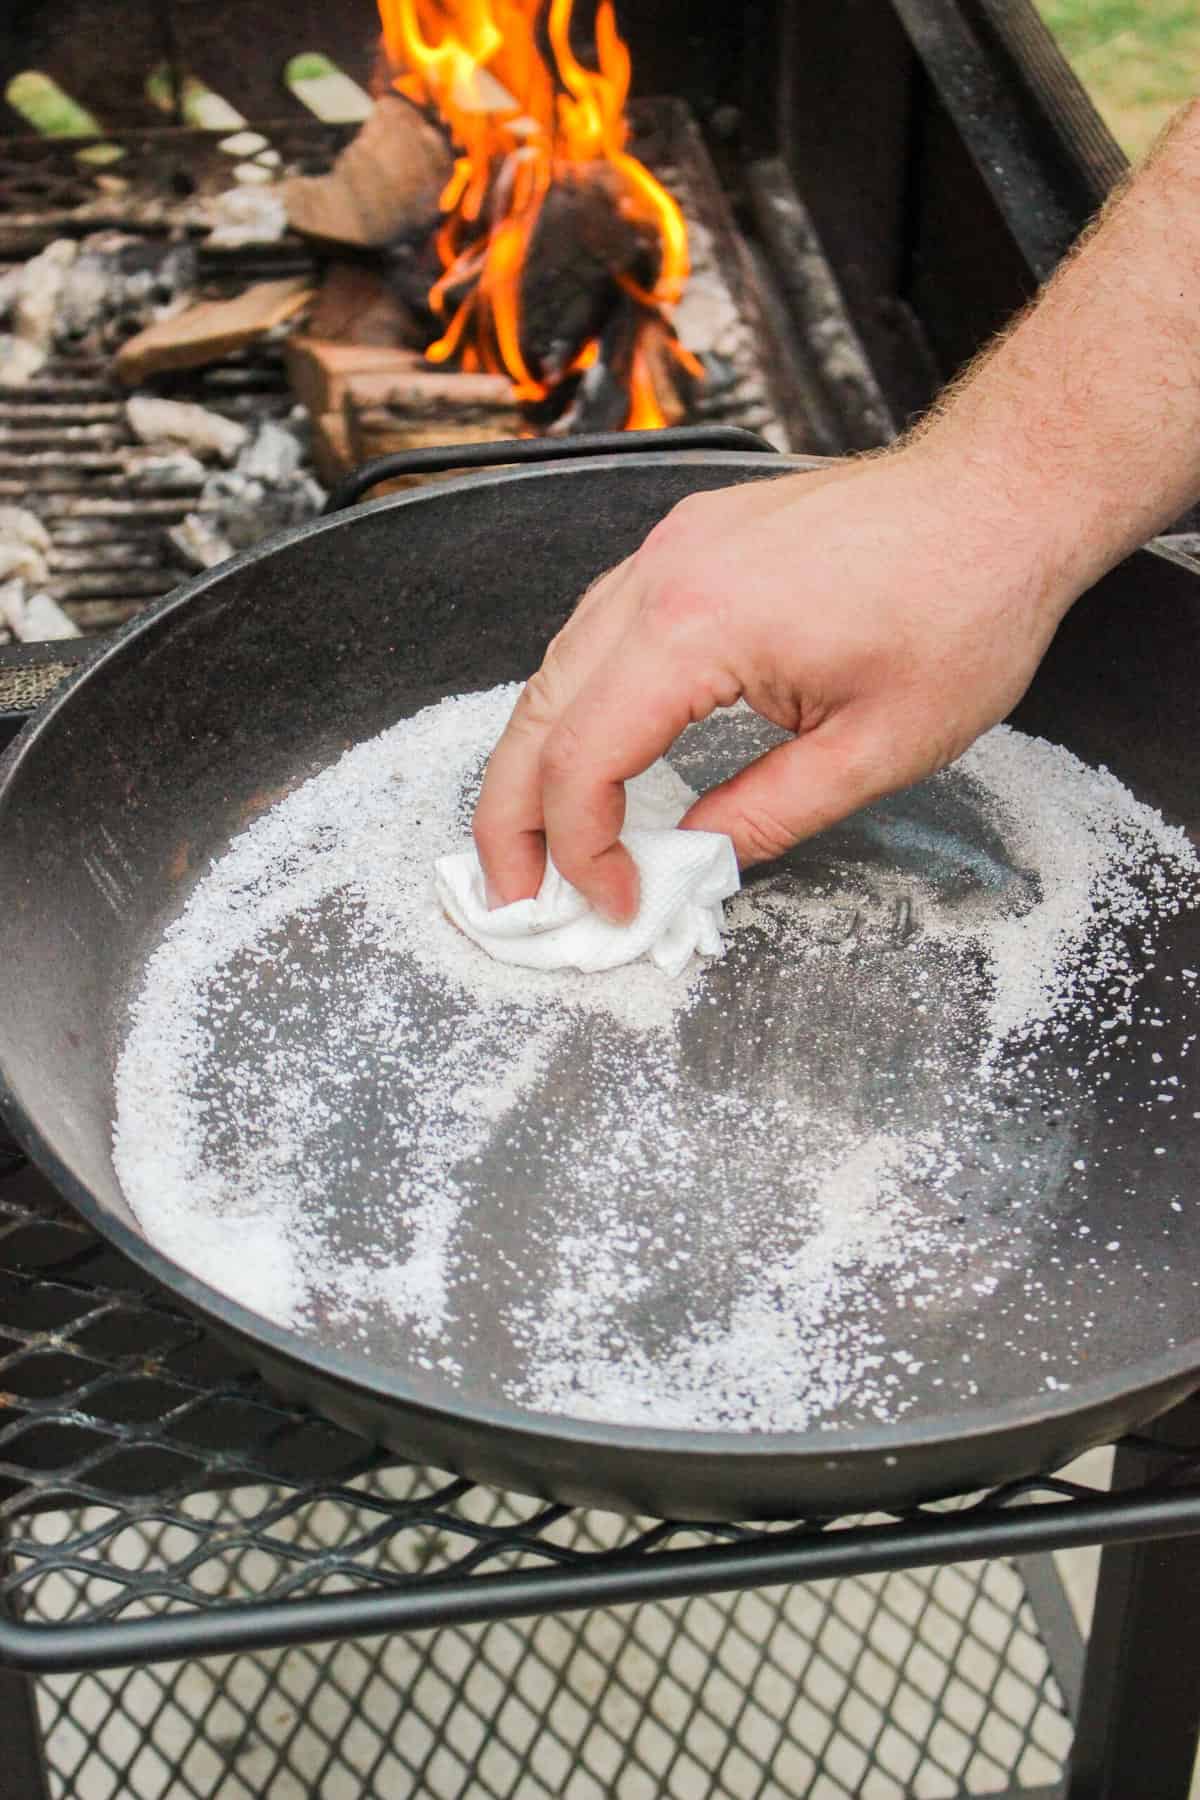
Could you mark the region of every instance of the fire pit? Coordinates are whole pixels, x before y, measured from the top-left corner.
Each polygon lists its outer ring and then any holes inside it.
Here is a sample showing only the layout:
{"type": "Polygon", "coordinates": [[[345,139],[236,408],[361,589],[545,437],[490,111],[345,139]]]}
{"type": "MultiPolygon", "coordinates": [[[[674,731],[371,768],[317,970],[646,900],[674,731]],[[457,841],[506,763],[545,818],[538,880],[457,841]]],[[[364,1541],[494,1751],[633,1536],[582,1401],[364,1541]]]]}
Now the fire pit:
{"type": "MultiPolygon", "coordinates": [[[[74,254],[69,287],[103,282],[102,327],[53,333],[37,368],[24,345],[0,359],[0,504],[26,504],[50,537],[28,586],[63,611],[53,628],[92,635],[122,622],[190,571],[314,506],[313,476],[327,486],[365,455],[407,446],[689,420],[749,425],[780,447],[829,453],[884,443],[1032,289],[1101,197],[1121,161],[1029,9],[983,0],[866,0],[826,17],[784,0],[751,29],[717,0],[621,8],[513,3],[491,10],[419,0],[325,8],[304,0],[281,18],[262,0],[238,8],[239,55],[231,57],[222,9],[130,0],[98,17],[83,0],[27,5],[0,26],[0,291],[11,293],[32,259],[74,254]],[[140,441],[125,407],[131,392],[199,403],[240,424],[282,426],[244,470],[140,441]],[[376,190],[381,116],[405,139],[408,189],[388,214],[376,190]],[[375,203],[349,222],[321,179],[356,153],[375,203]],[[152,356],[116,353],[156,311],[176,308],[152,356]],[[251,292],[251,314],[222,345],[211,307],[251,292]],[[316,297],[273,313],[283,283],[316,297]],[[271,234],[288,190],[300,225],[271,234]],[[92,133],[90,139],[34,135],[30,124],[92,133]],[[368,89],[384,97],[361,136],[368,89]]],[[[51,686],[82,650],[0,643],[0,732],[51,686]]],[[[18,618],[15,601],[0,612],[0,633],[37,639],[46,623],[18,618]]]]}
{"type": "MultiPolygon", "coordinates": [[[[776,446],[835,449],[837,434],[791,366],[778,301],[768,295],[701,133],[681,98],[625,103],[630,59],[609,9],[593,22],[590,69],[575,52],[569,7],[552,9],[553,29],[534,31],[537,7],[514,8],[509,44],[493,59],[520,99],[469,51],[469,9],[383,8],[384,54],[373,84],[381,91],[365,125],[256,120],[253,131],[110,130],[83,147],[52,137],[11,138],[0,149],[0,504],[22,505],[27,516],[0,515],[0,580],[6,545],[41,534],[29,552],[7,550],[17,588],[0,604],[0,648],[5,640],[65,640],[121,624],[188,573],[315,511],[327,486],[366,456],[434,444],[683,421],[735,423],[764,432],[776,446]]],[[[831,274],[813,248],[824,332],[816,346],[844,395],[858,385],[857,441],[879,441],[890,427],[831,274]]],[[[6,649],[0,711],[26,706],[63,671],[76,649],[6,649]]],[[[214,95],[178,70],[166,90],[149,57],[141,84],[195,115],[214,95]]],[[[10,80],[8,95],[25,96],[31,77],[10,80]]]]}

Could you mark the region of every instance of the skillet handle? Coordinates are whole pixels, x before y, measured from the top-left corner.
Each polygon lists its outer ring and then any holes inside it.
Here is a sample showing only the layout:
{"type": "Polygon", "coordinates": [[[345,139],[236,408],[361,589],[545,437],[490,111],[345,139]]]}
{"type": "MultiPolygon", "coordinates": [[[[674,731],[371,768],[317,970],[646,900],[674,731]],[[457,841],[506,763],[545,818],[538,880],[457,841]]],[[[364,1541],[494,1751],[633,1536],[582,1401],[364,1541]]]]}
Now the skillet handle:
{"type": "Polygon", "coordinates": [[[402,476],[432,474],[455,469],[470,470],[532,462],[542,462],[599,455],[625,454],[649,450],[670,452],[721,450],[775,454],[774,447],[755,433],[736,426],[695,426],[643,431],[584,434],[568,437],[539,437],[446,447],[435,446],[398,452],[369,460],[333,487],[322,513],[331,514],[355,504],[377,483],[402,476]]]}

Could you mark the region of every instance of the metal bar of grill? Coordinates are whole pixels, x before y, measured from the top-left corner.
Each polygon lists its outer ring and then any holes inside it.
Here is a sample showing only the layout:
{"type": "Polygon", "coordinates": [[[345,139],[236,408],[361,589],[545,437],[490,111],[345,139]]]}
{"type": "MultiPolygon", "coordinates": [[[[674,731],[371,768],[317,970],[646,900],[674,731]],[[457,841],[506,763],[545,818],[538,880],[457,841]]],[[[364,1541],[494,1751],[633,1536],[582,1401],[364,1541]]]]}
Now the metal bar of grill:
{"type": "Polygon", "coordinates": [[[698,1550],[666,1551],[601,1565],[452,1579],[440,1576],[414,1581],[403,1591],[261,1605],[240,1605],[190,1616],[79,1626],[27,1626],[0,1619],[0,1661],[31,1672],[59,1672],[342,1639],[487,1622],[847,1577],[1105,1543],[1136,1544],[1200,1532],[1200,1485],[1169,1496],[1079,1499],[1067,1507],[1031,1507],[999,1516],[981,1512],[960,1520],[899,1522],[834,1532],[793,1543],[741,1541],[698,1550]]]}

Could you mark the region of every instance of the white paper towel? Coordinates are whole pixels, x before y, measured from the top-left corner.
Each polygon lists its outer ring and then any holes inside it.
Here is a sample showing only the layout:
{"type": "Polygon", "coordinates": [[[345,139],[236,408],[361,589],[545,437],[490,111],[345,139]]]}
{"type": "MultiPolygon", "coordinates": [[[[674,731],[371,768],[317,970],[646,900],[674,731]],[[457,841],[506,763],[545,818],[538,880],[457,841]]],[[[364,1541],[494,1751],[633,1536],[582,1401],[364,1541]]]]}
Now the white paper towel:
{"type": "Polygon", "coordinates": [[[611,969],[647,954],[668,975],[678,975],[693,954],[714,955],[720,953],[724,900],[739,889],[739,873],[731,840],[723,835],[675,829],[695,795],[664,761],[627,783],[626,821],[621,836],[640,873],[639,911],[628,925],[616,925],[602,918],[562,876],[550,860],[537,896],[493,910],[488,908],[482,870],[474,850],[444,857],[435,864],[435,885],[440,902],[452,922],[499,961],[540,969],[575,969],[588,973],[611,969]]]}

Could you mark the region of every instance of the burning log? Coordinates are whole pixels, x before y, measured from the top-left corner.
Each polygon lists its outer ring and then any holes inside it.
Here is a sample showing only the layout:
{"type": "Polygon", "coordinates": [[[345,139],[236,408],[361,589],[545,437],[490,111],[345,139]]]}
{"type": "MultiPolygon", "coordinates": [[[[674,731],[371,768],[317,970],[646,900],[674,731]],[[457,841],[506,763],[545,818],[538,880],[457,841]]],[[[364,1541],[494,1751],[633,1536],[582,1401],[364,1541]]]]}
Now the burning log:
{"type": "Polygon", "coordinates": [[[439,197],[452,173],[453,160],[446,135],[415,107],[396,95],[386,95],[377,102],[370,116],[327,174],[314,177],[293,177],[283,183],[280,190],[291,227],[310,238],[361,248],[385,246],[406,235],[428,234],[437,222],[439,197]]]}
{"type": "Polygon", "coordinates": [[[596,358],[581,375],[565,410],[547,423],[548,434],[556,436],[582,432],[621,430],[632,421],[650,420],[671,426],[686,418],[696,383],[704,378],[703,365],[679,344],[668,323],[657,314],[649,314],[627,295],[622,302],[600,338],[596,358]]]}
{"type": "Polygon", "coordinates": [[[115,358],[116,373],[130,387],[162,371],[201,367],[245,348],[303,310],[311,297],[311,286],[301,277],[254,285],[235,298],[224,301],[203,301],[151,325],[124,344],[115,358]]]}
{"type": "Polygon", "coordinates": [[[661,317],[656,316],[648,321],[644,321],[636,343],[635,356],[641,359],[636,379],[646,383],[653,406],[662,416],[666,426],[680,424],[688,414],[691,391],[704,377],[703,365],[691,354],[683,351],[671,329],[661,317]]]}
{"type": "MultiPolygon", "coordinates": [[[[395,89],[443,118],[460,153],[442,199],[444,220],[435,242],[443,273],[429,289],[428,304],[445,328],[426,353],[435,362],[509,373],[518,401],[538,409],[597,360],[600,339],[627,297],[637,301],[639,326],[679,301],[688,273],[687,232],[677,203],[628,148],[624,108],[631,77],[628,49],[619,36],[610,0],[600,0],[595,13],[595,66],[581,62],[572,38],[572,2],[505,8],[501,30],[491,9],[461,0],[378,0],[395,89]]],[[[664,422],[636,345],[627,362],[631,380],[621,425],[644,427],[664,422]]],[[[564,391],[548,409],[551,418],[570,396],[564,391]]]]}
{"type": "Polygon", "coordinates": [[[657,250],[631,220],[621,213],[612,183],[598,169],[557,182],[547,194],[531,238],[519,291],[521,351],[533,377],[546,385],[561,380],[587,345],[599,337],[623,301],[622,277],[648,290],[656,275],[657,250]]]}

